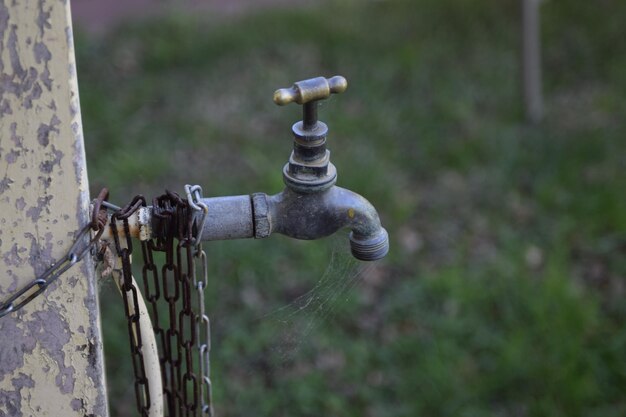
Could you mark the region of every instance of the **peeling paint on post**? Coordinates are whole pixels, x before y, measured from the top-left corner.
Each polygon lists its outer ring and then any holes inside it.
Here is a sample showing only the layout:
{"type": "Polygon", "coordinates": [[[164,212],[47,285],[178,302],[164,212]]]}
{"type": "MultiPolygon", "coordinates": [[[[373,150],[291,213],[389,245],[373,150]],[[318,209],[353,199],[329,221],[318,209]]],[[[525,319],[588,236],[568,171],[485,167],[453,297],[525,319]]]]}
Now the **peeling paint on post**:
{"type": "MultiPolygon", "coordinates": [[[[69,2],[60,0],[0,0],[0,265],[0,302],[25,285],[66,253],[77,230],[88,221],[89,200],[73,47],[69,2]]],[[[0,416],[107,416],[107,411],[96,287],[92,259],[88,256],[73,267],[43,294],[17,313],[0,318],[0,416]]]]}

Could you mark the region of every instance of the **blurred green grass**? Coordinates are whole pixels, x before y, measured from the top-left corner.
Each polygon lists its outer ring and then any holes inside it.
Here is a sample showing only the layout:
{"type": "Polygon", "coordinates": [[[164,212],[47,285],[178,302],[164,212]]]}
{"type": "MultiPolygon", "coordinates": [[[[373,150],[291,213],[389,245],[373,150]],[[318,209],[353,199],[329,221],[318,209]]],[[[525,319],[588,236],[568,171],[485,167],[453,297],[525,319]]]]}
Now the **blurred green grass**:
{"type": "MultiPolygon", "coordinates": [[[[420,1],[334,1],[304,10],[267,11],[237,18],[181,15],[124,26],[99,40],[82,34],[76,41],[82,111],[92,193],[104,184],[112,190],[112,201],[122,203],[138,192],[153,197],[167,188],[180,191],[185,183],[201,183],[207,196],[281,191],[281,168],[291,148],[290,126],[299,116],[299,109],[272,105],[272,91],[311,76],[342,74],[350,81],[348,92],[325,103],[320,116],[331,128],[329,144],[342,186],[363,194],[377,207],[393,241],[390,257],[353,278],[359,267],[348,257],[346,234],[320,241],[299,243],[277,236],[264,241],[215,242],[208,245],[211,280],[208,308],[213,320],[213,373],[216,407],[220,416],[262,415],[285,416],[620,416],[626,414],[626,305],[624,301],[626,268],[626,125],[626,83],[625,2],[545,2],[542,6],[546,109],[546,122],[534,127],[522,123],[518,66],[518,7],[515,1],[424,0],[420,1]]],[[[135,415],[127,343],[119,298],[110,284],[102,283],[101,297],[112,416],[135,415]]]]}

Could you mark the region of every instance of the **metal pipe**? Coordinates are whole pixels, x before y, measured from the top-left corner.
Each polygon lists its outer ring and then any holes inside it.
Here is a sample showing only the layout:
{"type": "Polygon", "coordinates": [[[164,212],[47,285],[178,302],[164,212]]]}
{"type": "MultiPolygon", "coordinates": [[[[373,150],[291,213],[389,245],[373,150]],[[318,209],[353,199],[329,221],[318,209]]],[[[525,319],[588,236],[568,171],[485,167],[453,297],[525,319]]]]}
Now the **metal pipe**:
{"type": "Polygon", "coordinates": [[[207,216],[203,230],[202,239],[207,241],[236,239],[243,238],[250,238],[254,237],[253,209],[250,195],[242,195],[238,196],[233,196],[205,198],[201,201],[208,206],[207,216]]]}
{"type": "MultiPolygon", "coordinates": [[[[324,190],[311,193],[306,193],[286,187],[282,192],[272,196],[262,193],[247,195],[204,198],[200,201],[209,207],[202,234],[202,240],[209,241],[249,238],[264,238],[276,233],[302,240],[313,240],[328,236],[343,228],[348,228],[352,231],[349,238],[352,253],[357,259],[368,261],[380,259],[388,253],[389,245],[387,231],[382,227],[377,211],[368,200],[356,193],[340,187],[333,186],[324,190]]],[[[152,207],[146,207],[129,218],[131,236],[144,240],[151,237],[150,230],[152,207]]],[[[106,230],[101,239],[106,240],[111,239],[110,230],[106,230]]],[[[123,234],[121,222],[118,226],[118,233],[123,234]]]]}
{"type": "MultiPolygon", "coordinates": [[[[254,230],[253,211],[250,195],[241,195],[207,198],[202,199],[203,203],[207,205],[208,209],[201,240],[213,241],[246,238],[251,238],[255,236],[254,230]]],[[[153,238],[152,228],[153,206],[141,208],[128,218],[129,230],[132,237],[142,240],[153,238]]],[[[102,240],[113,240],[111,229],[106,227],[101,237],[102,240]]],[[[122,221],[117,221],[117,227],[120,238],[125,235],[122,221]]],[[[110,215],[108,222],[110,224],[110,215]]]]}

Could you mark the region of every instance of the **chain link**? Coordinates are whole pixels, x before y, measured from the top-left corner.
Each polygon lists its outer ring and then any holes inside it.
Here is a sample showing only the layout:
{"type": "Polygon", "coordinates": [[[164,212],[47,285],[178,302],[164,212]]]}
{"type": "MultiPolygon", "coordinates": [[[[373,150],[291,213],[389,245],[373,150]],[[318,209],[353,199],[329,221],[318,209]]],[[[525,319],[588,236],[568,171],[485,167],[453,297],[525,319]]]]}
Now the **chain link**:
{"type": "Polygon", "coordinates": [[[205,291],[208,281],[207,259],[205,251],[198,244],[195,256],[199,261],[202,266],[202,279],[197,281],[195,286],[197,293],[199,310],[196,320],[196,333],[197,347],[200,366],[200,391],[201,411],[203,415],[213,416],[212,395],[212,385],[210,375],[210,361],[211,339],[210,320],[205,311],[205,291]]]}
{"type": "Polygon", "coordinates": [[[207,256],[201,245],[201,238],[208,213],[208,206],[202,202],[202,189],[199,185],[191,186],[186,184],[185,188],[189,204],[194,210],[200,214],[200,219],[196,222],[197,228],[194,256],[201,266],[201,279],[197,278],[196,271],[194,271],[194,279],[193,283],[196,290],[198,310],[195,322],[196,324],[196,346],[200,368],[200,379],[199,381],[201,414],[211,417],[214,415],[212,401],[212,386],[210,374],[210,359],[211,341],[210,320],[205,311],[205,291],[208,284],[208,279],[207,256]]]}
{"type": "MultiPolygon", "coordinates": [[[[178,377],[181,384],[181,389],[183,396],[184,416],[190,416],[195,415],[198,403],[198,393],[197,380],[193,370],[193,364],[192,349],[195,342],[195,317],[192,310],[191,299],[193,267],[192,248],[192,234],[191,227],[187,227],[185,239],[181,240],[177,246],[177,258],[180,275],[182,294],[182,307],[178,315],[179,321],[179,334],[178,343],[182,356],[184,356],[184,361],[179,368],[179,373],[178,377]]],[[[191,215],[189,219],[191,222],[191,215]]]]}
{"type": "Polygon", "coordinates": [[[94,208],[90,222],[84,226],[77,232],[76,237],[72,245],[66,254],[37,277],[30,282],[24,287],[12,295],[5,302],[0,304],[0,318],[10,313],[18,311],[42,293],[64,273],[75,264],[82,260],[87,253],[95,247],[104,230],[106,219],[106,209],[101,209],[101,204],[108,196],[108,192],[105,188],[100,192],[98,198],[94,202],[94,208]],[[86,239],[92,230],[96,232],[94,236],[89,240],[86,239]]]}

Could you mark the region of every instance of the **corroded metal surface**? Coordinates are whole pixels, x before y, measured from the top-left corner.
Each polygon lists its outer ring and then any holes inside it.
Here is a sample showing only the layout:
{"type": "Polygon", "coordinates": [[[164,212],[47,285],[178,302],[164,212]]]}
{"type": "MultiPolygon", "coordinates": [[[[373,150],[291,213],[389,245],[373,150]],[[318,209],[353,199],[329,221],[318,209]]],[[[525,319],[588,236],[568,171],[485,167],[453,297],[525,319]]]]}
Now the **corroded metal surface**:
{"type": "MultiPolygon", "coordinates": [[[[74,232],[88,221],[88,192],[69,10],[69,2],[46,0],[4,1],[0,2],[0,161],[0,286],[0,299],[20,288],[65,253],[72,243],[74,232]]],[[[92,260],[88,257],[71,269],[43,294],[18,313],[13,313],[0,320],[0,416],[107,416],[95,281],[92,260]]]]}

